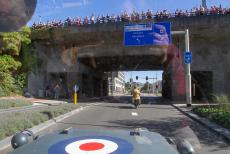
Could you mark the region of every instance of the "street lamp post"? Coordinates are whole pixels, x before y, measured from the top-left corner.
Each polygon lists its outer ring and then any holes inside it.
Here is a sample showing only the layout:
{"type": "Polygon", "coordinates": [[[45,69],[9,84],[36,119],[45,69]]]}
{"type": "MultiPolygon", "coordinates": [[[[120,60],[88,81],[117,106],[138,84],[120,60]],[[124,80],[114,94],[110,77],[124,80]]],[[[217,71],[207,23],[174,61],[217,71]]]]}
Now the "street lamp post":
{"type": "MultiPolygon", "coordinates": [[[[190,65],[188,62],[185,67],[186,67],[186,97],[187,107],[191,107],[192,105],[192,101],[191,86],[191,80],[190,65]]],[[[185,37],[185,52],[190,52],[189,43],[189,30],[187,29],[184,31],[172,31],[172,35],[184,35],[185,37]]]]}
{"type": "MultiPolygon", "coordinates": [[[[190,64],[186,64],[186,86],[187,102],[187,107],[191,107],[192,100],[191,87],[191,77],[190,68],[190,64]]],[[[186,52],[190,52],[189,43],[189,31],[187,28],[185,31],[185,42],[186,52]]]]}

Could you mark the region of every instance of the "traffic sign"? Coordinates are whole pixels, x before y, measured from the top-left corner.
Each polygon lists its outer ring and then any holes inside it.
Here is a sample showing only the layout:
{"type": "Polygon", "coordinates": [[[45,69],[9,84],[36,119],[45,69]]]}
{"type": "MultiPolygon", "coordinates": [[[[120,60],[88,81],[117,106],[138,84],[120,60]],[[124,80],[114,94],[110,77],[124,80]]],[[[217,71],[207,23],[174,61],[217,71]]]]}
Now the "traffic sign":
{"type": "Polygon", "coordinates": [[[151,23],[133,24],[128,24],[124,26],[124,45],[127,46],[136,46],[155,45],[166,45],[171,44],[171,23],[169,22],[160,22],[158,23],[151,23]]]}
{"type": "Polygon", "coordinates": [[[184,52],[184,63],[187,64],[191,64],[192,62],[192,53],[190,52],[184,52]]]}
{"type": "Polygon", "coordinates": [[[79,87],[76,83],[76,85],[74,85],[74,92],[78,92],[79,91],[79,87]]]}

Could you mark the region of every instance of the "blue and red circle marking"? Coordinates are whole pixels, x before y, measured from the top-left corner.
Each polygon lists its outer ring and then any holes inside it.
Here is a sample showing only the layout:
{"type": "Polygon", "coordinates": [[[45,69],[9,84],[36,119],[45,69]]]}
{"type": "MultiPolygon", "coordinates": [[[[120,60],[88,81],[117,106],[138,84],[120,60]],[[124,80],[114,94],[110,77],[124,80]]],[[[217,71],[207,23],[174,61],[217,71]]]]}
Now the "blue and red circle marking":
{"type": "Polygon", "coordinates": [[[120,138],[105,136],[83,136],[81,137],[77,137],[69,139],[63,140],[51,146],[48,151],[48,154],[96,154],[123,154],[123,153],[127,154],[131,154],[133,150],[133,145],[125,140],[120,138]]]}

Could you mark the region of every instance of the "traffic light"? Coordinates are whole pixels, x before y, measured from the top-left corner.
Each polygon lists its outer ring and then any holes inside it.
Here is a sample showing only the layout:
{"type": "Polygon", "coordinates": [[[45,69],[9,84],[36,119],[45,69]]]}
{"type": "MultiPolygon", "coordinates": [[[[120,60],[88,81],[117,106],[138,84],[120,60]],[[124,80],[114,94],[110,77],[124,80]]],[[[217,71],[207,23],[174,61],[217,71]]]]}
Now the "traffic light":
{"type": "Polygon", "coordinates": [[[131,77],[130,80],[131,84],[133,81],[133,79],[131,77]]]}
{"type": "Polygon", "coordinates": [[[148,80],[148,76],[146,76],[146,80],[148,80]]]}
{"type": "Polygon", "coordinates": [[[138,76],[136,76],[136,80],[138,80],[138,76]]]}
{"type": "Polygon", "coordinates": [[[158,85],[156,85],[156,89],[158,89],[158,85]]]}

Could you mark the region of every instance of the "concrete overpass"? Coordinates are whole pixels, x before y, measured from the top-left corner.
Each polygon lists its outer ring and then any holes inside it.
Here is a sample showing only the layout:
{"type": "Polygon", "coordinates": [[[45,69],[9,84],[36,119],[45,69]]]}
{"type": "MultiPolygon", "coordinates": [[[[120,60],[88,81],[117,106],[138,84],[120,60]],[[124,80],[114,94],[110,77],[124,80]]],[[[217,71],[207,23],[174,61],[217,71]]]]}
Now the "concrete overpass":
{"type": "MultiPolygon", "coordinates": [[[[44,89],[44,85],[48,82],[48,74],[62,73],[67,74],[68,82],[70,85],[77,81],[84,88],[86,87],[89,96],[106,94],[106,90],[102,89],[106,87],[106,74],[103,72],[122,70],[164,70],[163,81],[164,96],[171,98],[184,98],[184,93],[179,91],[184,91],[183,78],[184,71],[183,66],[182,57],[184,49],[184,37],[180,36],[173,37],[173,45],[169,47],[156,46],[136,47],[124,47],[123,42],[123,27],[125,23],[120,22],[118,23],[112,23],[89,25],[78,27],[52,28],[33,31],[32,36],[36,53],[43,61],[38,74],[34,75],[29,82],[29,89],[35,93],[39,89],[44,89]],[[40,81],[38,85],[34,85],[33,81],[35,76],[40,81]],[[91,79],[85,80],[86,76],[91,79]],[[98,85],[101,90],[97,91],[98,85]]],[[[184,30],[188,28],[190,32],[190,49],[193,53],[193,61],[191,68],[193,79],[193,83],[196,83],[196,92],[197,98],[208,97],[212,94],[229,94],[230,88],[227,84],[230,74],[230,62],[228,59],[230,58],[229,49],[230,45],[228,41],[230,37],[230,15],[213,15],[211,16],[180,17],[168,19],[156,19],[153,21],[141,21],[144,22],[161,22],[166,21],[172,23],[172,30],[184,30]]]]}

